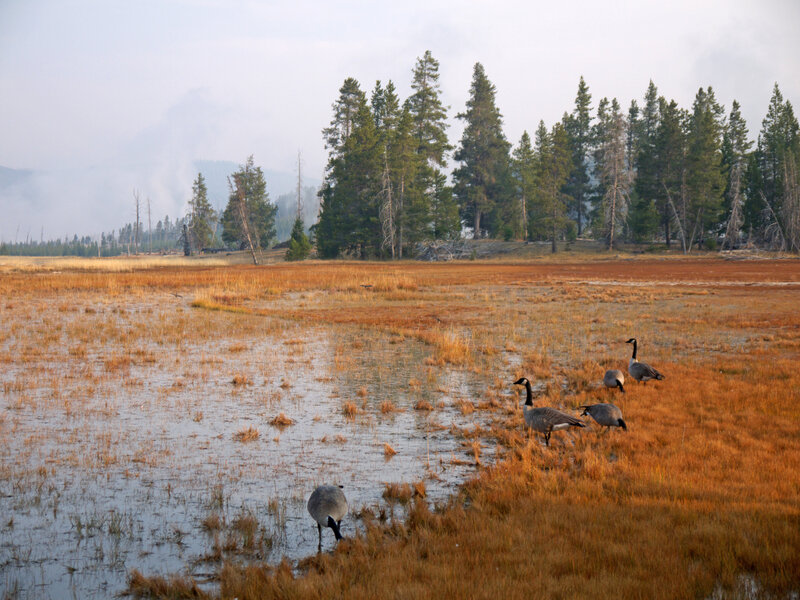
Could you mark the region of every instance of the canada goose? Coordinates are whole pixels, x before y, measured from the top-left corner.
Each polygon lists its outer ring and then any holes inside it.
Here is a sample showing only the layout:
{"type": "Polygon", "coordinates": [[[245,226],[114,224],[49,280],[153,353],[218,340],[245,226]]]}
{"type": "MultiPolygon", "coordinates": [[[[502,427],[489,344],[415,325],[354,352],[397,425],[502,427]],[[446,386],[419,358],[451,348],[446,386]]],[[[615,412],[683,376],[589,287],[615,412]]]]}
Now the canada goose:
{"type": "Polygon", "coordinates": [[[321,550],[322,542],[322,527],[330,527],[333,531],[337,541],[341,540],[340,524],[348,509],[347,501],[343,492],[338,486],[323,485],[316,488],[311,495],[307,504],[308,512],[317,523],[319,535],[319,542],[318,549],[321,550]]]}
{"type": "Polygon", "coordinates": [[[621,410],[615,405],[608,403],[597,403],[599,404],[580,406],[584,410],[581,416],[589,415],[599,424],[608,428],[613,427],[620,427],[626,431],[628,427],[622,417],[621,410]]]}
{"type": "Polygon", "coordinates": [[[623,394],[625,391],[623,386],[625,379],[623,374],[620,370],[615,369],[611,370],[607,370],[604,375],[603,382],[604,385],[609,388],[613,388],[618,387],[623,394]]]}
{"type": "Polygon", "coordinates": [[[550,435],[554,431],[566,429],[571,426],[582,427],[587,426],[580,420],[570,415],[550,407],[533,407],[533,399],[530,381],[527,378],[523,377],[514,382],[514,385],[525,385],[527,394],[524,410],[524,419],[529,428],[544,434],[546,445],[549,446],[550,435]]]}
{"type": "Polygon", "coordinates": [[[629,362],[628,370],[630,375],[638,382],[643,382],[646,384],[647,381],[652,379],[659,380],[663,380],[665,377],[649,365],[638,361],[637,358],[637,338],[630,338],[626,343],[633,343],[633,352],[632,357],[629,362]]]}

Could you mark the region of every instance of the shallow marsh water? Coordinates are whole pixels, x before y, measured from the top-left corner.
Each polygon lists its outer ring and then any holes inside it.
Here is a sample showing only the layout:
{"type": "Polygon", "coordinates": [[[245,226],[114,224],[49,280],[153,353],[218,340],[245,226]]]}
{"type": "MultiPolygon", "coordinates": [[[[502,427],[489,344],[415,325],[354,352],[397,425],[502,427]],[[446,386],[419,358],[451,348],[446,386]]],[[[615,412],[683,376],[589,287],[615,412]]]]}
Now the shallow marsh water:
{"type": "MultiPolygon", "coordinates": [[[[26,359],[7,361],[0,376],[3,392],[0,414],[0,596],[18,598],[107,598],[124,590],[131,568],[148,575],[186,572],[210,583],[220,555],[237,560],[295,560],[317,551],[317,528],[304,509],[307,497],[317,484],[342,484],[352,509],[343,523],[343,534],[352,535],[360,525],[354,515],[363,507],[391,514],[396,510],[382,498],[386,483],[425,481],[428,502],[442,501],[476,469],[474,459],[453,431],[487,422],[487,413],[459,411],[458,401],[477,398],[484,383],[465,370],[425,367],[424,358],[431,351],[418,341],[364,330],[304,326],[245,315],[225,315],[137,300],[128,304],[89,303],[73,311],[54,301],[4,306],[3,320],[11,326],[0,340],[2,354],[26,359]],[[269,424],[281,412],[294,423],[284,428],[269,424]],[[342,408],[349,401],[358,411],[349,417],[342,408]],[[387,459],[384,446],[388,444],[398,453],[387,459]],[[434,410],[413,409],[422,400],[434,410]],[[380,410],[389,399],[397,410],[380,410]]],[[[333,548],[333,532],[324,530],[323,550],[333,548]]],[[[485,446],[480,460],[491,463],[494,449],[485,446]]]]}

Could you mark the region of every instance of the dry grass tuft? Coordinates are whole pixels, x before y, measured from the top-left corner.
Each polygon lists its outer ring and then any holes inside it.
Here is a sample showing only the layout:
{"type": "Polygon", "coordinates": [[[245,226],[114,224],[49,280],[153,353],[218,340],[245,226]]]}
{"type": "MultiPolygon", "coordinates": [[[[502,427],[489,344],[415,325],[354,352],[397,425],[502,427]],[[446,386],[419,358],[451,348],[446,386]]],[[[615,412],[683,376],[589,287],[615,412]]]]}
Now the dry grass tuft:
{"type": "Polygon", "coordinates": [[[205,592],[190,578],[178,575],[174,575],[167,577],[158,576],[146,577],[134,568],[129,575],[127,594],[137,598],[156,598],[166,600],[201,599],[211,599],[211,595],[205,592]]]}
{"type": "Polygon", "coordinates": [[[394,503],[407,504],[411,499],[414,493],[412,486],[407,483],[386,483],[382,497],[390,503],[394,503]]]}
{"type": "Polygon", "coordinates": [[[386,414],[396,412],[400,410],[391,400],[383,400],[380,405],[380,409],[383,414],[386,414]]]}
{"type": "Polygon", "coordinates": [[[246,374],[242,373],[235,373],[231,381],[234,386],[243,386],[252,385],[252,381],[250,377],[246,374]]]}
{"type": "Polygon", "coordinates": [[[223,521],[219,513],[213,512],[208,515],[202,520],[201,525],[203,528],[205,530],[212,533],[221,530],[223,526],[223,521]]]}
{"type": "Polygon", "coordinates": [[[345,417],[350,420],[354,419],[359,414],[360,410],[358,406],[354,402],[348,401],[343,404],[342,408],[342,412],[345,417]]]}
{"type": "Polygon", "coordinates": [[[294,420],[287,416],[282,412],[275,417],[269,421],[269,424],[275,427],[280,428],[284,428],[290,426],[294,424],[294,420]]]}
{"type": "Polygon", "coordinates": [[[384,455],[385,457],[389,458],[397,454],[397,451],[388,443],[384,443],[383,448],[384,446],[384,455]]]}
{"type": "Polygon", "coordinates": [[[434,407],[431,403],[426,400],[418,400],[414,405],[414,409],[420,411],[433,411],[434,407]]]}
{"type": "Polygon", "coordinates": [[[234,434],[234,439],[239,442],[246,443],[256,441],[259,439],[260,435],[259,430],[251,426],[241,429],[234,434]]]}

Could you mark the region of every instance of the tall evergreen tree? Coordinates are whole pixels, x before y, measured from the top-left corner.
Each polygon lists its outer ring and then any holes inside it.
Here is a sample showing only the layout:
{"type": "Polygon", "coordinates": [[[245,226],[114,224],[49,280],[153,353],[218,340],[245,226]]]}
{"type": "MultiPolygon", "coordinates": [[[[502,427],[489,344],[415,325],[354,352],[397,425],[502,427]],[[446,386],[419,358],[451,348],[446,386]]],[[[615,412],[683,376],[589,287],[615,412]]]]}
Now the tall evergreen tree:
{"type": "MultiPolygon", "coordinates": [[[[653,218],[656,213],[656,199],[659,193],[659,176],[657,168],[656,147],[656,136],[659,119],[659,103],[657,88],[651,79],[648,87],[637,124],[636,133],[636,151],[634,167],[636,174],[635,187],[636,201],[632,204],[629,218],[629,222],[634,239],[640,240],[649,239],[655,231],[653,218]]],[[[662,215],[662,222],[665,232],[669,231],[669,216],[662,215]]],[[[669,236],[666,242],[669,246],[669,236]]]]}
{"type": "MultiPolygon", "coordinates": [[[[781,238],[781,245],[785,243],[785,226],[780,222],[785,211],[784,202],[787,190],[787,183],[790,190],[794,172],[800,171],[800,129],[791,102],[785,101],[776,82],[770,101],[767,113],[762,123],[756,154],[761,178],[760,189],[755,189],[751,202],[760,199],[762,212],[760,227],[763,236],[767,241],[772,242],[777,238],[781,238]]],[[[750,212],[756,212],[751,208],[750,212]]]]}
{"type": "Polygon", "coordinates": [[[590,185],[588,156],[592,140],[591,95],[582,75],[579,82],[573,110],[564,123],[569,138],[572,155],[572,161],[570,173],[564,190],[570,197],[569,213],[576,220],[578,236],[581,235],[586,224],[586,205],[590,197],[590,185]]]}
{"type": "Polygon", "coordinates": [[[628,210],[630,188],[632,179],[626,158],[627,130],[628,125],[615,97],[611,103],[611,111],[603,111],[603,122],[598,124],[602,137],[597,140],[598,150],[596,154],[598,174],[603,185],[604,193],[601,200],[603,221],[603,231],[609,251],[613,249],[615,241],[623,229],[628,210]]]}
{"type": "MultiPolygon", "coordinates": [[[[409,179],[404,186],[404,209],[401,215],[401,255],[403,243],[417,241],[431,236],[436,228],[433,224],[438,219],[433,215],[453,214],[452,195],[442,187],[442,169],[446,164],[446,155],[452,148],[447,139],[447,108],[442,102],[439,81],[439,63],[428,50],[417,61],[412,73],[412,94],[404,104],[410,119],[410,134],[416,142],[416,159],[413,171],[413,179],[409,179]]],[[[439,217],[438,222],[440,227],[447,223],[447,229],[451,227],[449,218],[442,221],[439,217]]],[[[442,231],[447,237],[456,233],[449,231],[442,231]]]]}
{"type": "Polygon", "coordinates": [[[702,243],[709,234],[714,233],[719,225],[725,184],[722,161],[722,139],[724,116],[723,108],[717,103],[711,86],[704,90],[700,88],[696,95],[688,131],[686,165],[686,184],[691,216],[686,214],[685,234],[689,236],[688,243],[689,251],[695,238],[702,243]],[[691,227],[691,235],[687,227],[691,227]]]}
{"type": "Polygon", "coordinates": [[[365,259],[370,252],[377,252],[382,244],[382,231],[380,217],[381,176],[383,172],[384,147],[375,124],[375,117],[356,81],[348,78],[340,91],[340,99],[334,106],[334,117],[327,131],[340,132],[348,131],[346,136],[338,134],[328,137],[329,158],[328,167],[321,191],[321,209],[319,221],[314,231],[319,252],[322,257],[333,257],[346,250],[365,259]],[[341,111],[337,108],[345,104],[351,107],[348,111],[341,111]]]}
{"type": "Polygon", "coordinates": [[[566,214],[566,197],[561,191],[567,179],[571,163],[571,156],[568,137],[562,123],[555,124],[549,133],[541,120],[536,133],[535,143],[537,191],[534,206],[537,212],[542,215],[541,224],[551,240],[551,249],[553,253],[557,252],[557,242],[563,235],[568,220],[566,214]]]}
{"type": "Polygon", "coordinates": [[[364,93],[360,88],[358,81],[353,78],[346,78],[339,92],[339,97],[332,107],[334,116],[329,127],[322,130],[329,156],[336,157],[342,150],[344,144],[351,134],[355,118],[358,111],[365,99],[364,93]]]}
{"type": "Polygon", "coordinates": [[[223,231],[222,235],[223,241],[244,247],[252,241],[253,249],[268,248],[275,237],[275,216],[278,208],[271,203],[266,188],[266,183],[263,170],[255,166],[252,154],[229,179],[230,185],[230,194],[228,203],[222,215],[223,231]]]}
{"type": "Polygon", "coordinates": [[[515,209],[520,219],[511,221],[516,224],[513,231],[517,237],[523,239],[529,239],[529,225],[531,202],[535,195],[536,185],[536,158],[529,135],[525,130],[520,139],[518,146],[514,149],[512,157],[512,172],[516,186],[516,194],[518,205],[515,209]]]}
{"type": "Polygon", "coordinates": [[[189,237],[193,243],[194,248],[198,250],[210,246],[213,239],[213,223],[215,216],[214,210],[208,200],[207,195],[207,187],[202,173],[198,173],[197,177],[193,184],[193,193],[189,205],[188,225],[189,237]]]}
{"type": "Polygon", "coordinates": [[[407,101],[407,106],[412,122],[412,135],[416,138],[418,146],[417,151],[428,165],[442,167],[446,164],[446,153],[453,149],[448,141],[446,133],[447,125],[447,108],[442,104],[439,82],[439,63],[428,50],[424,54],[422,58],[418,58],[413,71],[411,88],[413,92],[407,101]]]}
{"type": "Polygon", "coordinates": [[[659,215],[667,247],[671,245],[672,232],[671,226],[676,218],[682,226],[687,222],[688,208],[687,190],[685,185],[687,130],[688,116],[674,100],[667,102],[663,96],[658,98],[659,118],[655,133],[653,153],[653,165],[656,177],[652,193],[655,200],[655,208],[659,215]]]}
{"type": "Polygon", "coordinates": [[[724,211],[726,215],[725,237],[722,245],[735,245],[738,241],[745,219],[743,190],[747,156],[753,143],[748,138],[748,132],[746,123],[741,114],[739,103],[734,99],[725,129],[722,144],[723,168],[726,174],[726,187],[724,195],[724,211]]]}
{"type": "Polygon", "coordinates": [[[502,222],[502,217],[497,218],[493,224],[487,217],[494,212],[500,216],[509,198],[509,145],[502,131],[502,117],[495,104],[495,87],[489,80],[481,64],[476,62],[466,111],[456,116],[467,123],[455,159],[463,164],[453,172],[455,194],[459,201],[463,220],[472,222],[475,239],[479,237],[485,228],[491,235],[502,222]]]}

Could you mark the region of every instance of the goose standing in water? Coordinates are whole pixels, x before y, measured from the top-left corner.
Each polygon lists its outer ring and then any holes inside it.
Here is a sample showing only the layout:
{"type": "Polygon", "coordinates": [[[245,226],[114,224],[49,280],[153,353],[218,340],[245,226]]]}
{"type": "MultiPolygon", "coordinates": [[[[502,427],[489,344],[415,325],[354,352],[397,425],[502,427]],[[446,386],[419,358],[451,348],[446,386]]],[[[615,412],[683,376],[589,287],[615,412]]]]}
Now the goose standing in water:
{"type": "Polygon", "coordinates": [[[514,382],[514,385],[525,385],[527,395],[524,409],[524,419],[529,428],[544,434],[546,445],[549,446],[551,432],[566,429],[572,426],[577,427],[583,427],[587,426],[581,420],[559,410],[549,407],[533,407],[533,399],[530,381],[527,378],[523,377],[514,382]]]}
{"type": "Polygon", "coordinates": [[[603,382],[604,385],[609,388],[613,388],[618,387],[622,393],[625,393],[624,387],[623,387],[625,379],[622,371],[615,369],[611,370],[607,370],[604,375],[603,382]]]}
{"type": "Polygon", "coordinates": [[[581,416],[589,415],[599,424],[607,428],[614,427],[620,427],[626,431],[628,427],[622,417],[621,410],[615,405],[608,403],[597,403],[599,404],[580,406],[584,411],[581,416]]]}
{"type": "Polygon", "coordinates": [[[638,382],[643,382],[646,384],[647,381],[652,379],[659,380],[663,380],[664,376],[648,364],[637,361],[637,338],[630,338],[626,343],[633,343],[633,352],[632,357],[629,362],[628,370],[630,375],[638,382]]]}
{"type": "Polygon", "coordinates": [[[342,539],[340,524],[348,509],[347,501],[341,487],[329,485],[322,485],[315,489],[308,500],[307,507],[309,513],[317,523],[319,535],[319,541],[318,550],[321,550],[322,542],[322,527],[330,527],[333,531],[337,542],[342,539]]]}

